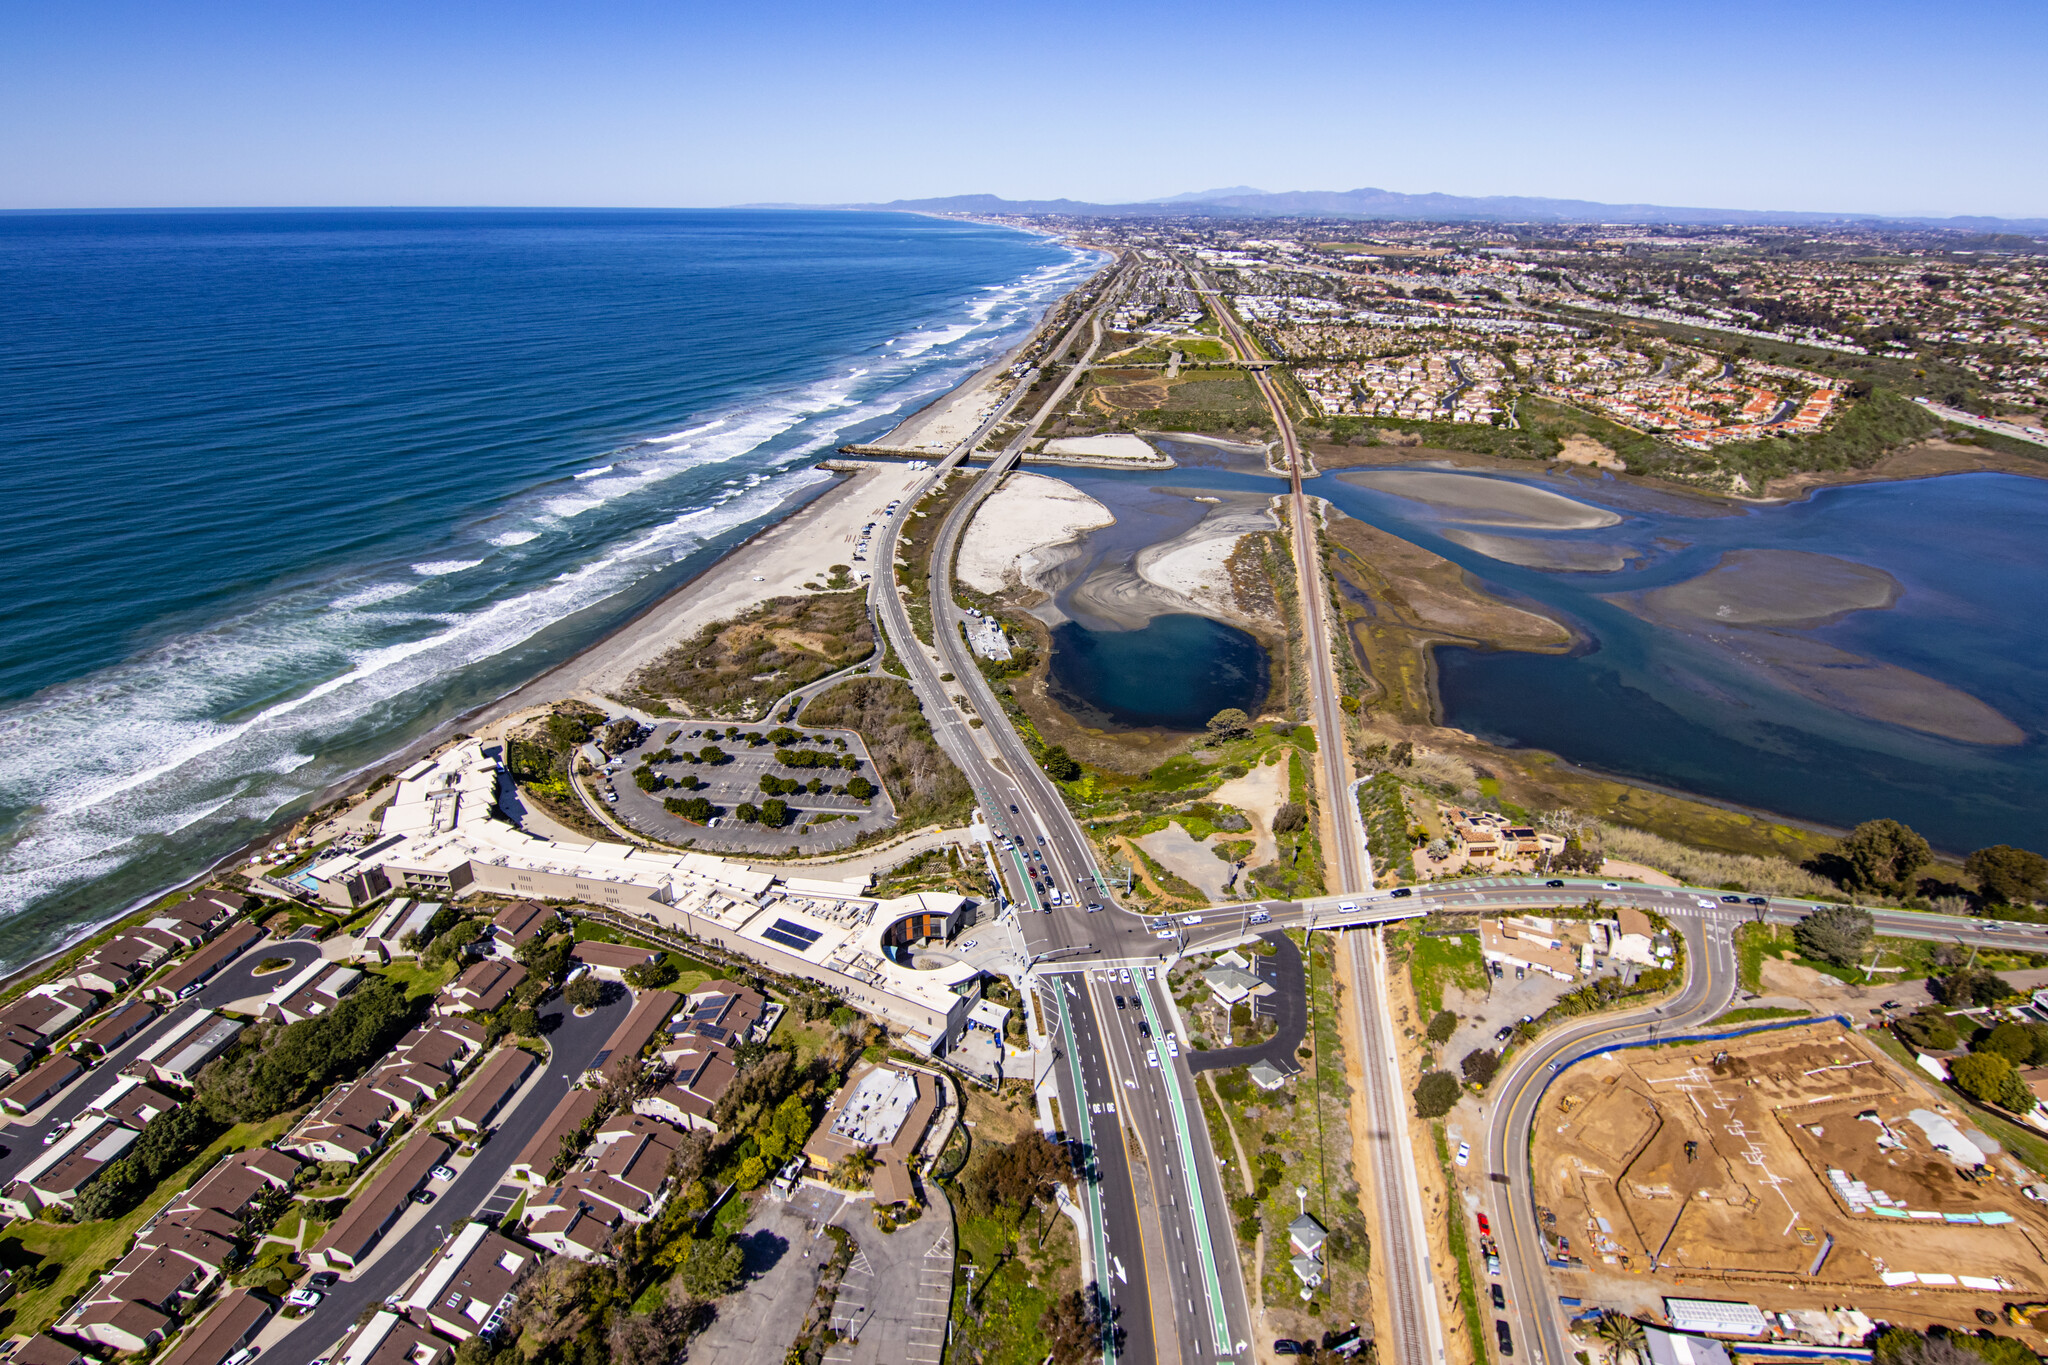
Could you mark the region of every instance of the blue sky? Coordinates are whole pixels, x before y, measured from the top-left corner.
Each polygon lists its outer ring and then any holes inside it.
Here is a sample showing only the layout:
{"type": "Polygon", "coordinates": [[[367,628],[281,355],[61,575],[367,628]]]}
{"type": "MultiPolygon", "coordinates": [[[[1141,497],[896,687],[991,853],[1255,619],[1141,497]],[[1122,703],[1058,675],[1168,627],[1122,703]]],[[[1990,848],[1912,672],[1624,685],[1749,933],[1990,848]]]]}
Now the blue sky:
{"type": "Polygon", "coordinates": [[[970,192],[1125,201],[1217,186],[1538,195],[1699,206],[2048,217],[2048,7],[2039,0],[1763,4],[1295,3],[720,3],[256,3],[71,1],[0,8],[0,208],[247,205],[715,205],[754,201],[845,202],[970,192]]]}

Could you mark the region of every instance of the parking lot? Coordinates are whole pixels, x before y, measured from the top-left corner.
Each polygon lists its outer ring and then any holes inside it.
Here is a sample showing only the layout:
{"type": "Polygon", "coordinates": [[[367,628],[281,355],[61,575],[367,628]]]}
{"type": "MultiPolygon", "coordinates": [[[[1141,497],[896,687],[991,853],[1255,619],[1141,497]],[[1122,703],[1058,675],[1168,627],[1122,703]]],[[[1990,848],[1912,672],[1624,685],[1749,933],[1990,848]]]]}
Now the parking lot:
{"type": "Polygon", "coordinates": [[[617,755],[608,789],[618,797],[610,809],[619,822],[669,844],[693,841],[695,847],[732,852],[785,853],[793,846],[807,855],[847,847],[869,832],[890,828],[896,821],[893,805],[857,732],[769,726],[741,731],[739,738],[727,738],[725,728],[663,721],[640,744],[617,755]],[[869,801],[830,792],[781,794],[793,817],[780,828],[741,822],[734,813],[743,802],[759,807],[772,798],[759,785],[764,774],[798,782],[842,786],[858,775],[878,788],[869,801]],[[642,792],[631,776],[647,756],[665,749],[676,754],[672,760],[652,765],[657,773],[676,782],[692,776],[703,785],[691,791],[673,786],[655,793],[642,792]],[[667,798],[703,798],[725,811],[716,826],[696,824],[670,813],[663,804],[667,798]],[[859,769],[788,767],[780,763],[780,755],[806,750],[859,759],[859,769]],[[814,743],[785,748],[748,742],[747,733],[765,735],[780,727],[811,737],[814,743]],[[713,746],[726,756],[724,762],[705,764],[688,757],[713,746]]]}

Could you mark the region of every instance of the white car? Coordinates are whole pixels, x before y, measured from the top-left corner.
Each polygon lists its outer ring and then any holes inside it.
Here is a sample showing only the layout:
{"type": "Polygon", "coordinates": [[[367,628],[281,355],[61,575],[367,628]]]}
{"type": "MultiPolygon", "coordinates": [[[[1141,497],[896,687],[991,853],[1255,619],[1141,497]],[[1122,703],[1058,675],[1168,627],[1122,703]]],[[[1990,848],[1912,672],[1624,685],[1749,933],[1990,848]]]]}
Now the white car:
{"type": "Polygon", "coordinates": [[[1155,937],[1159,939],[1168,940],[1174,939],[1178,936],[1176,932],[1172,930],[1160,930],[1155,932],[1155,937]]]}
{"type": "Polygon", "coordinates": [[[1603,883],[1603,889],[1613,890],[1617,890],[1621,889],[1619,883],[1610,881],[1603,883]]]}
{"type": "Polygon", "coordinates": [[[1129,968],[1119,969],[1119,980],[1124,983],[1128,983],[1131,980],[1129,968]]]}
{"type": "Polygon", "coordinates": [[[1180,1051],[1177,1039],[1174,1035],[1169,1034],[1166,1039],[1166,1045],[1170,1056],[1178,1057],[1180,1051]]]}
{"type": "Polygon", "coordinates": [[[292,1292],[287,1299],[288,1306],[304,1309],[311,1309],[317,1307],[324,1297],[321,1292],[309,1289],[300,1289],[292,1292]]]}
{"type": "Polygon", "coordinates": [[[1707,909],[1713,909],[1717,907],[1717,902],[1711,899],[1705,898],[1699,898],[1697,903],[1700,908],[1707,909]]]}
{"type": "Polygon", "coordinates": [[[1146,980],[1157,980],[1157,974],[1156,967],[1146,967],[1146,980]]]}
{"type": "Polygon", "coordinates": [[[1271,922],[1271,914],[1262,910],[1250,914],[1248,922],[1251,924],[1264,924],[1271,922]]]}
{"type": "Polygon", "coordinates": [[[967,940],[960,945],[962,950],[972,950],[978,946],[978,940],[967,940]]]}
{"type": "Polygon", "coordinates": [[[1185,925],[1192,926],[1202,924],[1202,916],[1198,914],[1189,914],[1183,916],[1181,922],[1185,925]]]}
{"type": "Polygon", "coordinates": [[[1454,1159],[1457,1167],[1462,1168],[1466,1167],[1469,1161],[1471,1150],[1469,1142],[1461,1142],[1454,1159]]]}
{"type": "Polygon", "coordinates": [[[445,1165],[435,1165],[430,1170],[430,1178],[441,1181],[451,1181],[455,1179],[457,1174],[453,1169],[445,1165]]]}
{"type": "Polygon", "coordinates": [[[1159,1065],[1157,1054],[1153,1051],[1147,1051],[1146,1056],[1146,1062],[1147,1066],[1156,1069],[1159,1065]]]}

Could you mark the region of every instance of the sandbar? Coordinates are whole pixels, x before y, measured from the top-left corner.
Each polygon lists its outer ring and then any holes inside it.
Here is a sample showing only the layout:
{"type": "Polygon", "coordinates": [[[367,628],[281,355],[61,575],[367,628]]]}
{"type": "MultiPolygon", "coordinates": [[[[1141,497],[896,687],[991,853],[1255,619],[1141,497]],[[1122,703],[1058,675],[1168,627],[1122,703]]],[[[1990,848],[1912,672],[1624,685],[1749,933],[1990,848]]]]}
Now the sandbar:
{"type": "Polygon", "coordinates": [[[1826,706],[1859,717],[1975,745],[2012,746],[2025,742],[2025,732],[1999,711],[1966,692],[1911,670],[1862,657],[1810,639],[1768,631],[1746,631],[1708,637],[1751,669],[1779,685],[1826,706]]]}
{"type": "Polygon", "coordinates": [[[1091,572],[1070,594],[1069,603],[1089,619],[1115,629],[1138,629],[1159,615],[1186,612],[1239,623],[1243,618],[1226,565],[1244,534],[1275,529],[1280,525],[1265,495],[1198,493],[1177,489],[1156,489],[1211,504],[1199,522],[1174,537],[1140,550],[1127,560],[1106,563],[1091,572]]]}
{"type": "Polygon", "coordinates": [[[1608,595],[1605,599],[1648,620],[1682,629],[1700,625],[1796,628],[1815,628],[1855,611],[1889,609],[1903,592],[1897,580],[1880,568],[1833,556],[1799,551],[1752,549],[1726,552],[1711,570],[1681,583],[1629,593],[1608,595]]]}
{"type": "Polygon", "coordinates": [[[1466,474],[1420,470],[1349,471],[1336,476],[1343,481],[1423,503],[1445,519],[1475,525],[1564,530],[1593,529],[1617,524],[1623,519],[1616,513],[1540,488],[1508,480],[1466,474]]]}
{"type": "Polygon", "coordinates": [[[1625,545],[1613,545],[1585,541],[1530,539],[1454,528],[1443,532],[1447,540],[1493,559],[1520,566],[1559,572],[1613,572],[1624,568],[1632,560],[1645,557],[1643,550],[1625,545]]]}
{"type": "Polygon", "coordinates": [[[955,570],[962,585],[990,595],[1018,587],[1043,589],[1042,582],[1046,573],[1078,552],[1077,539],[1088,530],[1111,525],[1115,518],[1101,502],[1067,483],[1045,475],[1018,472],[982,503],[961,542],[955,570]]]}
{"type": "Polygon", "coordinates": [[[1173,461],[1139,436],[1126,433],[1112,433],[1097,436],[1057,438],[1046,443],[1042,452],[1047,455],[1085,457],[1095,460],[1110,460],[1138,465],[1170,466],[1173,461]]]}

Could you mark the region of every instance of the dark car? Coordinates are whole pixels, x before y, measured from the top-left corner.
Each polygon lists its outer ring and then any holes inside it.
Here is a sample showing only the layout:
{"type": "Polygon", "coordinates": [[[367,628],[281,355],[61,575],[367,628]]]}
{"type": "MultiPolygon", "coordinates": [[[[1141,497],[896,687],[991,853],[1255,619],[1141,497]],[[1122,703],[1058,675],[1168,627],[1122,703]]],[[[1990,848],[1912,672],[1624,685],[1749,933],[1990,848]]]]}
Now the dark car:
{"type": "Polygon", "coordinates": [[[1512,1357],[1514,1353],[1512,1339],[1509,1324],[1504,1320],[1496,1320],[1496,1335],[1500,1354],[1504,1357],[1512,1357]]]}
{"type": "Polygon", "coordinates": [[[1405,898],[1410,897],[1414,894],[1411,888],[1404,887],[1400,887],[1392,890],[1389,895],[1393,898],[1405,898]]]}
{"type": "Polygon", "coordinates": [[[1727,904],[1737,904],[1741,903],[1741,897],[1731,894],[1720,896],[1721,902],[1727,904]]]}
{"type": "Polygon", "coordinates": [[[1014,814],[1019,813],[1018,808],[1014,803],[1009,806],[1009,811],[1014,814]]]}
{"type": "Polygon", "coordinates": [[[1138,1022],[1138,1027],[1142,1037],[1149,1039],[1152,1036],[1149,1024],[1146,1020],[1140,1019],[1138,1022]]]}
{"type": "Polygon", "coordinates": [[[1758,896],[1752,896],[1747,898],[1747,904],[1755,906],[1768,906],[1768,900],[1766,897],[1758,896]]]}
{"type": "Polygon", "coordinates": [[[310,1288],[323,1291],[332,1287],[337,1283],[339,1278],[338,1273],[329,1271],[322,1271],[309,1276],[307,1283],[310,1288]]]}
{"type": "Polygon", "coordinates": [[[1273,1343],[1273,1352],[1277,1355],[1297,1356],[1304,1353],[1303,1343],[1292,1338],[1277,1338],[1273,1343]]]}
{"type": "Polygon", "coordinates": [[[1545,882],[1546,887],[1555,888],[1561,888],[1565,886],[1565,882],[1561,879],[1552,879],[1545,882]]]}
{"type": "Polygon", "coordinates": [[[1495,1035],[1496,1041],[1504,1041],[1511,1037],[1514,1032],[1514,1025],[1504,1025],[1496,1031],[1495,1035]]]}
{"type": "Polygon", "coordinates": [[[1490,1284],[1492,1304],[1496,1310],[1505,1310],[1505,1298],[1503,1286],[1497,1282],[1490,1284]]]}
{"type": "Polygon", "coordinates": [[[409,1197],[412,1201],[423,1205],[432,1203],[435,1197],[434,1192],[422,1189],[412,1191],[409,1197]]]}
{"type": "Polygon", "coordinates": [[[1121,1010],[1127,1007],[1126,997],[1118,993],[1115,997],[1116,1007],[1121,1010]]]}

